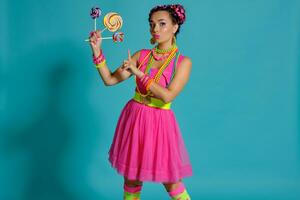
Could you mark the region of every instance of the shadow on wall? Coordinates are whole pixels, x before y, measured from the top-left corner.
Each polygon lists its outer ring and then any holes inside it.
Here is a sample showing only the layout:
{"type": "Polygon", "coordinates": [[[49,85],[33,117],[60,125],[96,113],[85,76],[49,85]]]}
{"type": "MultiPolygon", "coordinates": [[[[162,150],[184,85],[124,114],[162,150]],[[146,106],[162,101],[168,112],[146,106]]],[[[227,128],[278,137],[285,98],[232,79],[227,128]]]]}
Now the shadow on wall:
{"type": "MultiPolygon", "coordinates": [[[[11,107],[18,106],[14,110],[17,119],[17,115],[22,115],[21,125],[15,123],[7,124],[7,130],[4,139],[4,150],[7,157],[13,158],[16,154],[20,154],[26,152],[27,157],[25,162],[21,160],[20,165],[24,165],[17,168],[22,170],[16,174],[26,174],[24,180],[16,175],[11,183],[11,188],[14,188],[13,182],[22,182],[22,188],[19,193],[23,200],[70,200],[75,200],[79,198],[67,190],[63,184],[62,177],[61,168],[65,153],[74,137],[70,119],[68,119],[62,108],[61,103],[74,97],[67,92],[69,88],[64,85],[80,81],[73,70],[72,60],[75,52],[79,54],[80,52],[69,44],[53,44],[48,46],[46,51],[41,52],[41,47],[35,48],[35,51],[23,56],[18,60],[25,64],[27,68],[19,69],[17,73],[19,77],[27,77],[28,81],[20,81],[12,84],[11,89],[21,90],[19,86],[15,86],[21,84],[23,89],[27,88],[28,91],[24,92],[20,91],[21,96],[17,95],[8,98],[16,102],[11,102],[7,112],[9,112],[11,107]],[[67,47],[67,49],[72,49],[72,53],[62,48],[60,47],[67,47]],[[27,94],[25,101],[21,98],[27,94]],[[27,112],[24,114],[20,113],[27,112]]],[[[84,80],[80,84],[86,91],[88,83],[84,80]]],[[[84,109],[90,110],[86,101],[84,109]]],[[[14,118],[13,114],[9,117],[14,118]]]]}
{"type": "Polygon", "coordinates": [[[297,79],[297,100],[298,104],[297,117],[297,121],[298,137],[298,163],[300,163],[300,29],[298,32],[298,38],[297,36],[298,42],[297,48],[296,50],[298,51],[298,55],[296,63],[297,67],[296,68],[296,72],[298,76],[297,79]]]}
{"type": "Polygon", "coordinates": [[[49,94],[50,99],[46,102],[45,109],[41,112],[42,114],[39,118],[35,119],[33,123],[28,125],[20,130],[16,129],[11,135],[15,137],[9,138],[7,149],[9,153],[16,150],[20,151],[24,150],[30,154],[30,167],[28,173],[28,183],[26,183],[25,188],[24,200],[51,199],[75,199],[64,191],[59,179],[58,174],[61,159],[61,155],[64,151],[71,136],[71,134],[69,126],[61,115],[61,112],[58,107],[57,96],[57,89],[59,89],[62,83],[62,79],[68,74],[68,66],[63,63],[56,66],[48,78],[43,84],[49,94]]]}

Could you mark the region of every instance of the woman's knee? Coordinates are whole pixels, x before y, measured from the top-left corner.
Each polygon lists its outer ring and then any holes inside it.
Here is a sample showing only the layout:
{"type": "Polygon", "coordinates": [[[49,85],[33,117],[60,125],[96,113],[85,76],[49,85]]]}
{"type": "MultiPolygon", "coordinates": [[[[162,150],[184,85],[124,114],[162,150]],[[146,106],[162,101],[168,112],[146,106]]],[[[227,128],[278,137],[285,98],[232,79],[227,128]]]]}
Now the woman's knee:
{"type": "Polygon", "coordinates": [[[163,184],[165,188],[168,192],[174,190],[178,187],[181,182],[181,180],[175,183],[163,183],[163,184]]]}
{"type": "Polygon", "coordinates": [[[124,176],[124,181],[127,186],[138,186],[143,184],[143,182],[138,180],[130,180],[125,177],[124,176]]]}

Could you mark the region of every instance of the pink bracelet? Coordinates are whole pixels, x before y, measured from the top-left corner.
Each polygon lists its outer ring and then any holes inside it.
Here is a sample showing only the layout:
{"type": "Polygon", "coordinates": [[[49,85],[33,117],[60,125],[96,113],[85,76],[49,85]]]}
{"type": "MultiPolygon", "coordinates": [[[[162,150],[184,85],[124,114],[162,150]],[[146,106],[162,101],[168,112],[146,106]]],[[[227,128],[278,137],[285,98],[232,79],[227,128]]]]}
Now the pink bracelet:
{"type": "Polygon", "coordinates": [[[144,85],[147,83],[150,78],[149,75],[145,74],[140,78],[141,83],[144,85]]]}
{"type": "Polygon", "coordinates": [[[144,74],[139,80],[141,84],[143,92],[144,91],[148,91],[150,87],[151,82],[152,83],[154,79],[150,78],[151,77],[147,74],[144,74]]]}
{"type": "Polygon", "coordinates": [[[93,54],[93,61],[95,65],[99,64],[105,60],[105,57],[102,51],[102,50],[101,48],[100,53],[98,57],[95,57],[93,54]]]}

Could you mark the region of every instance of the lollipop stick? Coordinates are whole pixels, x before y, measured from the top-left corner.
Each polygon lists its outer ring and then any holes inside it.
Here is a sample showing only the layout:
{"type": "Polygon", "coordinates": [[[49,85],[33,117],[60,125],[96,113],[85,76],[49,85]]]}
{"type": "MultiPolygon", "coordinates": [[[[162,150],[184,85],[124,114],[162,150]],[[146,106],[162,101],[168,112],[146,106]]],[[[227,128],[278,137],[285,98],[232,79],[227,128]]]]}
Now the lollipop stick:
{"type": "MultiPolygon", "coordinates": [[[[101,37],[103,38],[98,38],[103,40],[108,39],[112,39],[112,37],[101,37]]],[[[87,39],[84,41],[88,42],[91,40],[87,39]]]]}
{"type": "Polygon", "coordinates": [[[103,40],[104,39],[112,39],[112,37],[102,37],[104,38],[99,38],[103,40]]]}
{"type": "Polygon", "coordinates": [[[96,17],[94,20],[94,29],[96,32],[96,17]]]}
{"type": "Polygon", "coordinates": [[[107,28],[106,26],[101,32],[101,33],[105,31],[107,28]]]}

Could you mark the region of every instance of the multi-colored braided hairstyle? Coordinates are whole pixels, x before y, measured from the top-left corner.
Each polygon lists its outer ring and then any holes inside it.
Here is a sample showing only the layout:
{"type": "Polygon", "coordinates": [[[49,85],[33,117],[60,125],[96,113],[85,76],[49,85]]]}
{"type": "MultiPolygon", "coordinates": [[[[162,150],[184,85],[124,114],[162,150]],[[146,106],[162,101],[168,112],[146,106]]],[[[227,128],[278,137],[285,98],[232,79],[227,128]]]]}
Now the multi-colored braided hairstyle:
{"type": "Polygon", "coordinates": [[[175,38],[180,31],[180,26],[185,22],[186,18],[185,14],[185,10],[183,6],[179,4],[171,4],[169,5],[160,5],[156,6],[150,10],[148,21],[150,22],[152,14],[157,11],[166,11],[169,13],[173,23],[176,24],[178,24],[178,29],[175,34],[175,38]]]}

